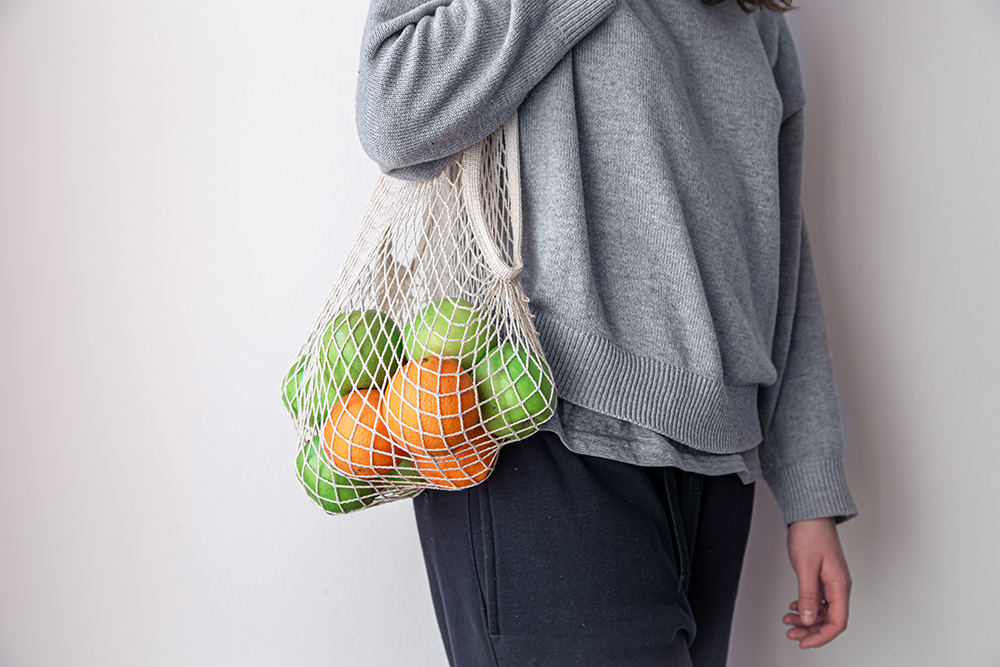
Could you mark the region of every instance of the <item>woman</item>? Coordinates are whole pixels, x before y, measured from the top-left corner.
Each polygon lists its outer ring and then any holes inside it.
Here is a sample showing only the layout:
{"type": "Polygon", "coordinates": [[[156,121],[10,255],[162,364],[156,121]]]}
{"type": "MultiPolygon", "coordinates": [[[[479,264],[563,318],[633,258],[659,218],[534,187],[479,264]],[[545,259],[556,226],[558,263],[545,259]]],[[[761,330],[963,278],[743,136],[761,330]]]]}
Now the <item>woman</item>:
{"type": "Polygon", "coordinates": [[[842,433],[821,305],[800,204],[804,96],[794,47],[783,17],[784,0],[373,0],[365,32],[358,87],[357,118],[363,146],[387,173],[406,179],[431,178],[458,153],[519,112],[524,224],[524,283],[561,401],[543,433],[503,448],[494,474],[479,487],[457,492],[425,492],[414,501],[438,621],[451,665],[723,665],[750,520],[755,479],[765,478],[783,509],[800,594],[783,620],[802,648],[824,645],[846,627],[850,579],[834,524],[856,515],[844,475],[842,433]]]}

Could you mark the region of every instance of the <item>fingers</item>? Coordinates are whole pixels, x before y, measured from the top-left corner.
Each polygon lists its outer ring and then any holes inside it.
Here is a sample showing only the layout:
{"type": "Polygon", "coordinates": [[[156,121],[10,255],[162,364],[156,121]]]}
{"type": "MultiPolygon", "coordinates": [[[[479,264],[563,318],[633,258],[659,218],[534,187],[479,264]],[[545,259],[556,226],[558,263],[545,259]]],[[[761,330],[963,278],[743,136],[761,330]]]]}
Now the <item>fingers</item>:
{"type": "Polygon", "coordinates": [[[838,560],[829,561],[823,560],[818,577],[818,587],[821,597],[812,616],[811,622],[807,622],[804,610],[808,608],[802,599],[793,601],[789,606],[793,613],[786,614],[782,620],[784,624],[792,626],[786,633],[787,638],[799,642],[801,648],[813,648],[826,645],[846,629],[848,614],[848,604],[851,582],[846,570],[839,567],[838,560]]]}
{"type": "Polygon", "coordinates": [[[808,625],[803,622],[799,614],[795,613],[786,614],[782,620],[785,625],[793,626],[786,633],[786,637],[795,641],[799,641],[803,648],[811,648],[818,637],[823,637],[829,624],[829,617],[825,603],[819,610],[813,623],[808,625]],[[809,640],[803,646],[802,641],[809,637],[809,640]]]}
{"type": "Polygon", "coordinates": [[[825,598],[828,602],[828,620],[824,627],[822,634],[822,642],[819,638],[811,639],[810,643],[819,641],[816,646],[827,643],[845,630],[847,626],[851,580],[844,561],[836,559],[829,559],[824,561],[820,574],[825,598]]]}
{"type": "MultiPolygon", "coordinates": [[[[798,601],[793,601],[789,606],[793,613],[788,613],[782,618],[782,622],[787,625],[794,625],[802,627],[810,627],[803,622],[801,617],[798,613],[798,601]]],[[[818,625],[828,622],[829,617],[828,610],[828,605],[824,600],[820,608],[816,620],[812,625],[818,625]]]]}
{"type": "MultiPolygon", "coordinates": [[[[805,624],[798,613],[789,613],[782,617],[782,622],[786,625],[795,626],[795,629],[804,629],[811,633],[815,631],[820,626],[824,625],[829,622],[828,610],[828,606],[824,602],[819,611],[817,617],[813,624],[809,625],[805,624]]],[[[789,606],[792,611],[796,612],[798,608],[797,601],[793,601],[789,606]]],[[[796,632],[795,634],[803,636],[808,633],[802,633],[796,632]]]]}
{"type": "Polygon", "coordinates": [[[798,580],[798,611],[802,623],[807,626],[813,625],[816,621],[821,607],[822,594],[820,576],[822,557],[815,556],[804,560],[799,566],[795,568],[798,580]]]}
{"type": "Polygon", "coordinates": [[[833,624],[829,623],[815,625],[807,628],[808,632],[798,639],[800,647],[804,649],[822,646],[833,640],[840,632],[833,624]]]}
{"type": "MultiPolygon", "coordinates": [[[[785,633],[788,639],[799,642],[801,648],[811,648],[826,642],[833,638],[826,636],[828,632],[828,618],[827,605],[823,604],[820,609],[813,624],[805,625],[797,613],[786,614],[782,619],[785,624],[793,626],[785,633]]],[[[797,602],[793,602],[789,607],[797,609],[797,602]]]]}

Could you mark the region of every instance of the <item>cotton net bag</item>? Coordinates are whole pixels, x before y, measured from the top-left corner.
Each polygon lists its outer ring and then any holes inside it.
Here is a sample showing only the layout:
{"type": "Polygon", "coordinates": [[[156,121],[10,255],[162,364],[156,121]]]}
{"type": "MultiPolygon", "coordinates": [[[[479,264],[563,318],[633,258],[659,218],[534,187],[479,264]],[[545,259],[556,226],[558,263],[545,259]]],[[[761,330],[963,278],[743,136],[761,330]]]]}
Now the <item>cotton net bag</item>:
{"type": "Polygon", "coordinates": [[[465,151],[434,179],[413,183],[381,175],[374,187],[342,267],[309,336],[283,382],[283,399],[298,432],[297,474],[309,496],[329,513],[339,514],[414,495],[426,488],[458,490],[484,481],[494,467],[500,446],[529,436],[553,414],[556,399],[551,372],[543,354],[520,280],[521,210],[517,115],[484,140],[465,151]]]}

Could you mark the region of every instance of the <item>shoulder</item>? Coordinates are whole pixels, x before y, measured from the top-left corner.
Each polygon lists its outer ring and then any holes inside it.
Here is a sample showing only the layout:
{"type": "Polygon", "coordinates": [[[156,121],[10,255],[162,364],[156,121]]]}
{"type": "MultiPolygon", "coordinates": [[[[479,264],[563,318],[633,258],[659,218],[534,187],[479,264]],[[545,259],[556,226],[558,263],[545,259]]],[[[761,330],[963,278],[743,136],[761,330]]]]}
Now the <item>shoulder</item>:
{"type": "Polygon", "coordinates": [[[772,67],[776,65],[779,48],[780,33],[783,27],[787,31],[787,26],[783,15],[764,9],[756,9],[752,15],[760,37],[762,45],[772,67]]]}
{"type": "Polygon", "coordinates": [[[800,66],[793,37],[784,14],[764,9],[759,9],[753,13],[761,42],[774,74],[775,82],[782,97],[784,109],[783,115],[786,119],[805,105],[805,95],[800,66]]]}

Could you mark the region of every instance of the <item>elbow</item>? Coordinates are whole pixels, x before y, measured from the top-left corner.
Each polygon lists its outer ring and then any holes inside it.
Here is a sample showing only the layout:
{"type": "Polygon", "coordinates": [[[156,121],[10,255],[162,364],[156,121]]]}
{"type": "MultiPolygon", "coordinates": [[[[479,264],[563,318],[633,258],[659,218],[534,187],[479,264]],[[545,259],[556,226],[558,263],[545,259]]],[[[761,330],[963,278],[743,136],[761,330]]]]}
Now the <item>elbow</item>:
{"type": "Polygon", "coordinates": [[[431,157],[420,159],[420,154],[428,154],[434,147],[433,142],[425,146],[407,141],[407,135],[392,131],[399,128],[399,124],[388,122],[384,124],[363,122],[359,113],[358,120],[358,131],[362,146],[367,155],[378,164],[382,172],[392,177],[410,181],[430,180],[443,171],[457,155],[446,155],[436,158],[431,157]]]}
{"type": "Polygon", "coordinates": [[[444,160],[441,169],[450,158],[490,133],[488,114],[480,113],[489,95],[462,85],[462,80],[439,73],[431,75],[426,67],[407,66],[405,59],[389,57],[392,53],[380,53],[362,60],[358,82],[355,113],[358,133],[363,149],[387,173],[444,160]]]}
{"type": "Polygon", "coordinates": [[[421,97],[419,88],[414,84],[412,75],[405,76],[399,63],[383,57],[363,60],[357,86],[356,109],[356,124],[362,146],[366,153],[386,171],[400,169],[442,157],[443,152],[436,152],[438,142],[431,128],[430,119],[424,117],[429,104],[421,97]]]}
{"type": "Polygon", "coordinates": [[[387,173],[419,164],[440,156],[434,155],[435,141],[422,136],[412,119],[402,105],[393,103],[385,96],[377,96],[359,95],[356,110],[356,121],[358,134],[362,147],[367,155],[379,165],[383,172],[387,173]]]}
{"type": "Polygon", "coordinates": [[[359,94],[356,110],[356,123],[359,138],[363,149],[368,156],[379,165],[383,172],[387,172],[408,166],[415,147],[406,141],[407,135],[404,129],[407,122],[397,114],[392,113],[391,107],[377,100],[371,100],[359,94]]]}
{"type": "Polygon", "coordinates": [[[400,101],[403,97],[382,89],[359,86],[356,108],[356,122],[358,134],[363,150],[380,168],[383,173],[405,180],[426,180],[436,177],[460,151],[449,148],[438,134],[434,132],[432,122],[421,118],[417,109],[400,101]]]}

